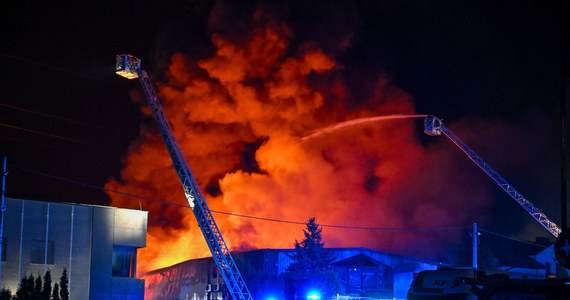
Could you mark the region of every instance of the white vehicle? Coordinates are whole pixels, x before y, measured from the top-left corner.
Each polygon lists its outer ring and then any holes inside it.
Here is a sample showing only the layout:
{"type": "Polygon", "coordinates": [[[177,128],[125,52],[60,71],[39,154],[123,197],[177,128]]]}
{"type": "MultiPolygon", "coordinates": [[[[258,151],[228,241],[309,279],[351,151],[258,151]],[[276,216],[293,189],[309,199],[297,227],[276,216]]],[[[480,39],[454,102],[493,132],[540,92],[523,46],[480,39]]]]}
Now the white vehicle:
{"type": "Polygon", "coordinates": [[[450,269],[425,270],[418,273],[414,278],[408,291],[407,296],[407,300],[430,300],[434,299],[465,300],[478,299],[478,297],[472,293],[472,285],[458,280],[464,278],[474,278],[485,276],[484,272],[471,269],[449,268],[450,269]]]}
{"type": "Polygon", "coordinates": [[[492,274],[488,275],[484,272],[472,269],[451,269],[425,270],[417,274],[413,280],[407,295],[407,300],[472,300],[472,299],[483,300],[568,300],[570,293],[570,279],[512,279],[506,274],[492,274]]]}

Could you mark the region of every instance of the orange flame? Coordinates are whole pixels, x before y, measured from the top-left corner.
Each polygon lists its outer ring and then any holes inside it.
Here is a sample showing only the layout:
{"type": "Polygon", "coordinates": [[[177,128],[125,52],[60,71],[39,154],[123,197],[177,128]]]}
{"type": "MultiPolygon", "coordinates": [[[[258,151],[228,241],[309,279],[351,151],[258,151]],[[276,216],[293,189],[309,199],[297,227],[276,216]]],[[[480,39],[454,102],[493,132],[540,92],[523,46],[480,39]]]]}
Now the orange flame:
{"type": "MultiPolygon", "coordinates": [[[[487,204],[483,192],[452,190],[442,187],[460,184],[461,177],[450,177],[454,167],[442,167],[448,153],[438,149],[426,149],[417,139],[417,129],[412,119],[400,118],[388,121],[346,127],[342,130],[301,141],[302,137],[338,122],[382,115],[415,114],[411,97],[391,84],[385,75],[379,74],[374,92],[361,106],[348,108],[350,89],[344,81],[342,66],[313,43],[301,44],[296,53],[290,49],[292,30],[283,24],[260,24],[247,39],[236,42],[215,33],[211,39],[217,50],[212,57],[196,61],[182,54],[172,56],[167,81],[158,86],[164,109],[192,169],[212,210],[233,214],[214,214],[230,250],[243,250],[261,248],[290,248],[296,239],[302,238],[303,225],[273,222],[240,216],[245,215],[271,219],[303,222],[315,215],[319,223],[368,227],[430,227],[455,225],[465,223],[474,209],[487,204]]],[[[190,209],[144,201],[143,208],[150,211],[147,247],[139,252],[139,273],[210,254],[190,209]]],[[[140,138],[132,144],[125,161],[120,180],[109,180],[107,188],[164,200],[179,205],[187,204],[165,147],[155,129],[143,127],[140,138]]],[[[434,236],[411,231],[400,232],[326,227],[323,234],[328,247],[365,247],[396,251],[430,242],[434,236]]],[[[133,200],[111,193],[113,206],[138,207],[133,200]]],[[[446,232],[435,236],[442,244],[455,238],[459,232],[446,232]]]]}

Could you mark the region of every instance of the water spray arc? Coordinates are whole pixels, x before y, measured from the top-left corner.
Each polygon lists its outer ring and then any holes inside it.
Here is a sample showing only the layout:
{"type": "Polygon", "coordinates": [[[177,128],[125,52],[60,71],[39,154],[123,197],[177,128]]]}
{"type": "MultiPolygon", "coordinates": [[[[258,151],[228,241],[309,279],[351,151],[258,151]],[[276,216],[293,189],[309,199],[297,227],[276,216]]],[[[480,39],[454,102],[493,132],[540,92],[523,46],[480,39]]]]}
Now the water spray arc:
{"type": "Polygon", "coordinates": [[[312,134],[302,137],[301,140],[305,141],[320,136],[324,134],[330,133],[346,128],[359,125],[364,124],[380,121],[389,120],[403,119],[414,118],[424,118],[428,115],[416,114],[407,115],[401,114],[393,114],[395,115],[390,115],[370,117],[364,118],[355,119],[334,124],[330,126],[316,130],[312,134]]]}
{"type": "Polygon", "coordinates": [[[139,78],[155,120],[159,126],[160,132],[170,155],[176,172],[181,182],[184,192],[212,255],[214,261],[225,283],[228,292],[234,300],[253,300],[244,280],[226,244],[214,218],[185,158],[180,146],[174,135],[160,103],[159,99],[147,74],[140,66],[140,59],[128,54],[117,55],[116,62],[116,74],[131,79],[139,78]]]}

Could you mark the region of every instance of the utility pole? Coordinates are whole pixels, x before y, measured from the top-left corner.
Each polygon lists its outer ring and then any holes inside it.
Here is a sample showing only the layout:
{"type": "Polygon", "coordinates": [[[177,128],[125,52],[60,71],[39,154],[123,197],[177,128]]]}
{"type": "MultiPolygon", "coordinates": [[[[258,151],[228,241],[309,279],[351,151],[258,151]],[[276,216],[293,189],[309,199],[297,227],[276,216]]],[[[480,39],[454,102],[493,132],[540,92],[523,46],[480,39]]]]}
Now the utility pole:
{"type": "Polygon", "coordinates": [[[567,222],[567,180],[566,157],[566,112],[565,97],[563,97],[561,103],[561,229],[564,230],[568,227],[567,222]]]}
{"type": "Polygon", "coordinates": [[[474,270],[477,270],[478,268],[478,263],[477,259],[478,259],[477,255],[478,249],[478,235],[477,222],[473,223],[473,230],[472,234],[473,238],[473,245],[472,252],[473,250],[472,257],[472,266],[474,270]]]}
{"type": "Polygon", "coordinates": [[[3,248],[3,242],[4,238],[3,236],[4,222],[6,206],[5,203],[5,183],[7,174],[7,158],[5,155],[3,159],[2,183],[2,184],[0,192],[0,200],[1,204],[0,209],[0,219],[1,217],[0,224],[0,282],[2,282],[2,272],[1,265],[2,267],[1,258],[2,258],[4,249],[3,248]]]}
{"type": "MultiPolygon", "coordinates": [[[[560,101],[561,115],[561,178],[561,228],[565,231],[568,227],[567,202],[567,165],[566,167],[567,159],[567,141],[566,137],[567,131],[566,108],[566,102],[570,96],[568,93],[570,84],[570,80],[567,76],[568,66],[569,61],[566,54],[569,49],[568,44],[565,39],[561,39],[562,43],[560,55],[560,70],[562,75],[561,84],[561,97],[560,101]]],[[[569,7],[565,1],[560,1],[560,20],[564,20],[563,16],[569,7]]],[[[560,31],[560,37],[564,37],[568,32],[568,22],[561,22],[560,31]]]]}

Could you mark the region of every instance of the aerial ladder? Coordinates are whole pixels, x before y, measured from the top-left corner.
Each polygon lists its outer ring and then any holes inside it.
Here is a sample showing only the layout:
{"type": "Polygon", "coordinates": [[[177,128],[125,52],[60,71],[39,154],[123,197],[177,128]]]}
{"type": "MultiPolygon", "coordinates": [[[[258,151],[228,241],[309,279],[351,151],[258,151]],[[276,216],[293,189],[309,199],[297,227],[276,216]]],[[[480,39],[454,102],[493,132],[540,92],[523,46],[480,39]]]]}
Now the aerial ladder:
{"type": "Polygon", "coordinates": [[[470,148],[458,137],[450,130],[444,126],[442,120],[430,114],[424,121],[424,133],[433,136],[441,135],[442,133],[456,145],[478,166],[489,176],[508,194],[519,204],[537,221],[556,238],[561,233],[561,229],[542,212],[528,200],[510,184],[496,171],[470,148]]]}
{"type": "Polygon", "coordinates": [[[138,77],[161,134],[172,160],[174,168],[181,182],[186,197],[211,252],[214,261],[224,281],[229,294],[235,300],[252,300],[252,297],[240,272],[227,246],[211,212],[186,160],[178,142],[164,113],[158,97],[146,72],[141,69],[140,59],[128,54],[122,54],[116,56],[116,74],[132,80],[138,77]]]}

